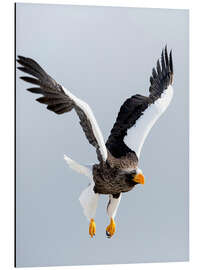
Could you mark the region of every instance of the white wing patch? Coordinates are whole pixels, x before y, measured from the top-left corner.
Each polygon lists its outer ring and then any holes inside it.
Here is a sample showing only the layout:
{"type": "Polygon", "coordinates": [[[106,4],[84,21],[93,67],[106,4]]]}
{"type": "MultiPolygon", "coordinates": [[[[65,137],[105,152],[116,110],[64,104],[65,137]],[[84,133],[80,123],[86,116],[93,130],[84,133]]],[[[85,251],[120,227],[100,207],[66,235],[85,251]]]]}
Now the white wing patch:
{"type": "Polygon", "coordinates": [[[147,136],[152,127],[158,119],[163,113],[167,108],[171,101],[173,96],[173,89],[171,85],[162,93],[162,94],[160,98],[158,99],[145,110],[143,115],[137,120],[135,125],[131,128],[129,129],[125,138],[124,139],[125,144],[130,148],[135,151],[138,157],[139,158],[142,147],[147,136]]]}
{"type": "Polygon", "coordinates": [[[93,132],[96,139],[100,148],[100,150],[103,160],[106,161],[107,157],[107,151],[102,134],[96,120],[94,115],[91,109],[88,104],[78,98],[72,94],[72,93],[62,86],[64,91],[77,105],[77,106],[81,108],[86,115],[90,122],[92,126],[93,132]]]}
{"type": "Polygon", "coordinates": [[[85,166],[79,164],[75,161],[65,155],[64,154],[64,158],[71,169],[90,178],[92,179],[92,172],[90,168],[88,168],[85,166]]]}
{"type": "Polygon", "coordinates": [[[80,203],[83,209],[84,214],[87,218],[89,220],[95,217],[97,206],[98,204],[99,194],[94,192],[93,187],[94,189],[94,184],[93,179],[91,183],[85,190],[83,190],[79,198],[80,203]]]}

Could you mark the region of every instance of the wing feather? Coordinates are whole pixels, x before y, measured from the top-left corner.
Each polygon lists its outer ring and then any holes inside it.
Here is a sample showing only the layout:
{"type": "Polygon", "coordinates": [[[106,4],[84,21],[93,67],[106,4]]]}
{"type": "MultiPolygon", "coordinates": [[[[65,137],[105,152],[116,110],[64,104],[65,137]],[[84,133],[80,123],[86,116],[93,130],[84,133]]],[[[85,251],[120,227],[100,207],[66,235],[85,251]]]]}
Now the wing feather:
{"type": "Polygon", "coordinates": [[[173,89],[171,85],[173,81],[173,68],[172,53],[171,51],[168,58],[168,54],[166,46],[161,55],[161,65],[159,60],[157,61],[156,70],[154,67],[152,70],[152,76],[150,76],[150,81],[149,96],[147,97],[140,95],[135,95],[125,101],[121,107],[119,112],[115,123],[111,131],[111,133],[106,143],[106,145],[111,154],[117,158],[125,155],[130,152],[135,152],[139,158],[142,147],[147,136],[152,127],[158,119],[163,113],[166,109],[170,103],[173,96],[173,89]]]}
{"type": "Polygon", "coordinates": [[[80,120],[80,124],[90,144],[96,148],[97,156],[100,162],[106,161],[107,157],[107,151],[102,134],[92,111],[88,104],[81,100],[75,96],[69,91],[59,84],[46,73],[37,62],[30,58],[27,58],[22,56],[18,56],[17,62],[21,65],[18,69],[34,77],[30,77],[24,76],[19,78],[25,81],[39,86],[39,87],[28,88],[27,90],[32,93],[39,94],[43,95],[35,100],[47,105],[47,109],[59,114],[71,111],[74,108],[80,120]]]}

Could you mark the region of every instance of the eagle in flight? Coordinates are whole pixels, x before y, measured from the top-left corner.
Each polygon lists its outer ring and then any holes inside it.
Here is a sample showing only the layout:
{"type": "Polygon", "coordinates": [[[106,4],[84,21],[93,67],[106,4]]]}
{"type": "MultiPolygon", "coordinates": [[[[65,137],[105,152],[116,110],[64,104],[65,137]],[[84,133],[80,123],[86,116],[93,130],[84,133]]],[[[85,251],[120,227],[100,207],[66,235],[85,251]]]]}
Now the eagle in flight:
{"type": "Polygon", "coordinates": [[[109,196],[109,201],[107,207],[107,212],[110,219],[110,223],[106,229],[106,235],[110,238],[114,235],[116,226],[114,220],[120,201],[122,193],[130,191],[138,184],[144,184],[145,179],[141,170],[138,165],[141,150],[145,140],[150,130],[154,124],[167,108],[171,101],[173,94],[172,81],[173,83],[173,72],[172,51],[168,54],[166,46],[162,51],[160,60],[157,61],[156,68],[152,68],[152,75],[150,79],[149,96],[144,96],[137,94],[132,96],[125,101],[121,107],[115,122],[106,143],[105,142],[97,122],[91,109],[87,103],[78,98],[48,75],[37,62],[30,58],[18,56],[17,62],[21,65],[18,69],[32,76],[27,76],[19,77],[23,80],[37,86],[26,89],[32,93],[43,95],[35,100],[39,102],[47,105],[47,109],[58,114],[69,112],[74,109],[78,116],[84,133],[89,143],[95,147],[98,160],[97,164],[90,166],[81,165],[65,155],[64,157],[70,168],[90,178],[90,182],[87,188],[80,195],[79,200],[86,216],[89,221],[89,234],[92,238],[96,232],[95,215],[99,197],[100,194],[105,194],[109,196]]]}

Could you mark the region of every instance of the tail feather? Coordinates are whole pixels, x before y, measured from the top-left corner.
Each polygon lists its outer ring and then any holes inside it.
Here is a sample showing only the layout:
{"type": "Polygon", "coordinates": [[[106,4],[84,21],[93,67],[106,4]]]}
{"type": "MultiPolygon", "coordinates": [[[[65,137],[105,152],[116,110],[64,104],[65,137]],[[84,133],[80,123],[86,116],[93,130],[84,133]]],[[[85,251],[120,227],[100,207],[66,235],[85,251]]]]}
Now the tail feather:
{"type": "Polygon", "coordinates": [[[64,154],[64,158],[71,169],[90,178],[92,179],[92,173],[90,169],[85,166],[79,164],[75,161],[65,155],[64,154]]]}

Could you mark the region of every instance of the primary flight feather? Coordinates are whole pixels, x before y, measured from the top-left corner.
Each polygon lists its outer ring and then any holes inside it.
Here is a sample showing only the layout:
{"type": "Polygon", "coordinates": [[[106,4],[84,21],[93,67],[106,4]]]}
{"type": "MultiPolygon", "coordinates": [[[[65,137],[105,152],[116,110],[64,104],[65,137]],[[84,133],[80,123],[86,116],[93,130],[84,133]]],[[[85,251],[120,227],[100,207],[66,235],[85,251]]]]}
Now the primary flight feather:
{"type": "Polygon", "coordinates": [[[106,229],[107,237],[111,238],[115,232],[115,223],[114,218],[123,192],[127,192],[134,188],[137,184],[144,184],[144,177],[142,172],[138,165],[139,158],[143,144],[150,130],[154,124],[167,108],[170,103],[173,96],[173,90],[172,86],[173,78],[173,70],[172,51],[168,54],[166,46],[161,55],[161,59],[157,61],[156,69],[152,68],[152,75],[150,79],[149,96],[144,96],[136,94],[127,99],[121,107],[114,125],[105,144],[102,134],[92,111],[88,104],[75,96],[68,90],[59,84],[46,73],[37,62],[30,58],[18,56],[17,62],[21,65],[18,69],[32,76],[24,76],[19,78],[38,87],[27,88],[27,90],[33,93],[43,95],[35,100],[39,102],[47,105],[47,109],[59,114],[63,114],[74,109],[78,116],[80,124],[89,143],[95,147],[98,159],[98,163],[88,167],[81,165],[64,155],[64,157],[70,167],[74,170],[85,175],[90,178],[90,184],[81,194],[79,199],[85,214],[89,221],[89,233],[92,238],[96,232],[95,216],[99,194],[105,194],[109,195],[109,201],[107,207],[107,212],[110,219],[110,223],[106,229]]]}

